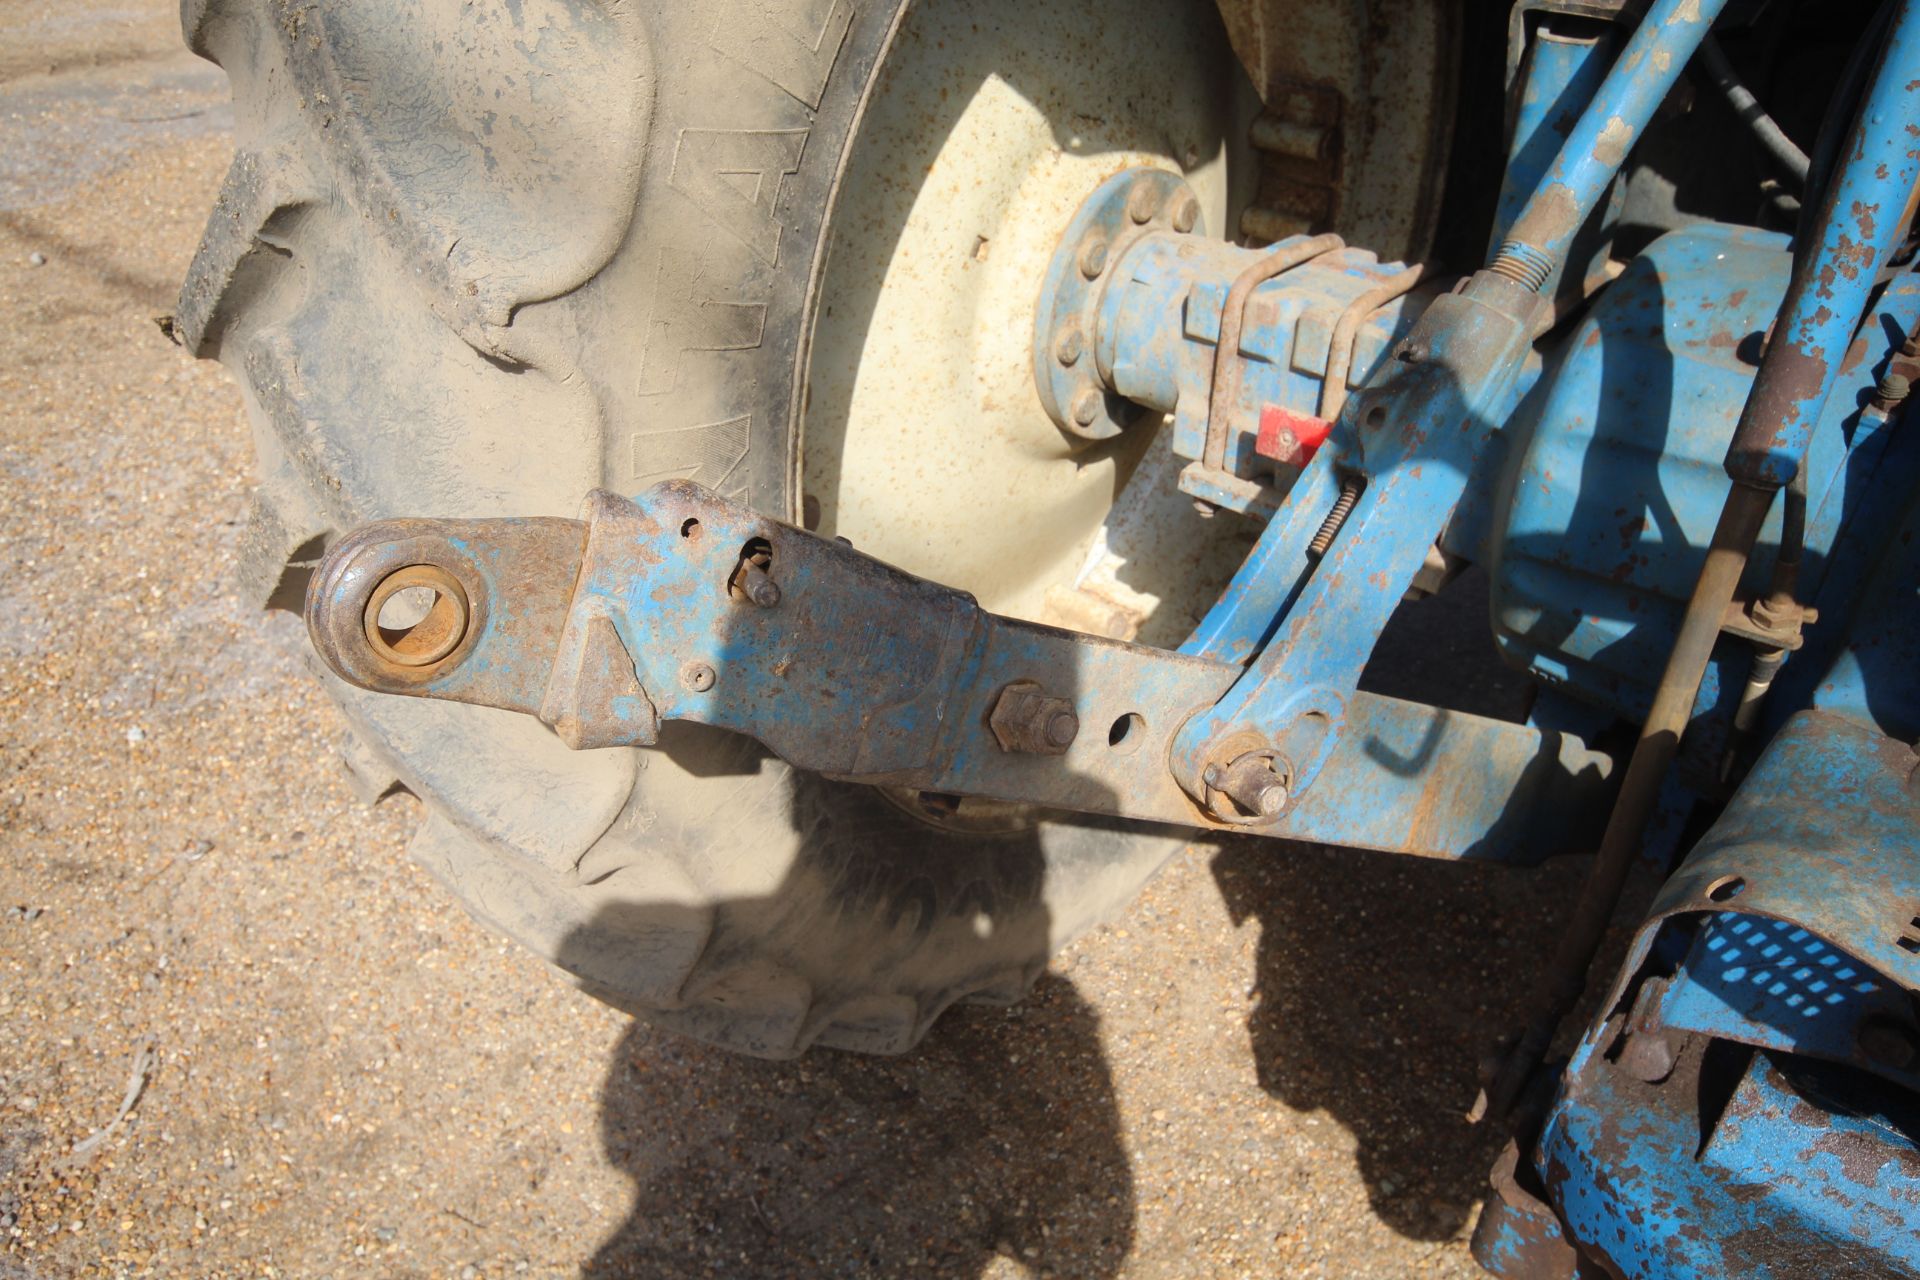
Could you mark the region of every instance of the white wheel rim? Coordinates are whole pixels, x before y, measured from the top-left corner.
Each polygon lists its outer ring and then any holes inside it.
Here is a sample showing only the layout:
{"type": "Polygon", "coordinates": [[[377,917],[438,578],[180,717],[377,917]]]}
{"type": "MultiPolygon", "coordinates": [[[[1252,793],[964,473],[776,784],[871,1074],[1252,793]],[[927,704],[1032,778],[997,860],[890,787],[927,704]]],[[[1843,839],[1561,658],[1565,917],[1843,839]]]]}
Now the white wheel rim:
{"type": "Polygon", "coordinates": [[[1234,135],[1236,66],[1211,6],[1168,0],[1130,6],[1123,25],[1086,0],[924,0],[910,11],[876,83],[838,199],[812,343],[801,459],[803,508],[809,524],[905,569],[967,590],[997,612],[1168,643],[1178,639],[1211,599],[1245,543],[1223,537],[1224,554],[1196,556],[1197,516],[1172,486],[1164,446],[1145,422],[1119,441],[1093,445],[1066,437],[1044,413],[1032,382],[1033,310],[1047,263],[1078,206],[1104,178],[1146,164],[1181,172],[1200,198],[1207,226],[1227,226],[1227,159],[1234,135]]]}

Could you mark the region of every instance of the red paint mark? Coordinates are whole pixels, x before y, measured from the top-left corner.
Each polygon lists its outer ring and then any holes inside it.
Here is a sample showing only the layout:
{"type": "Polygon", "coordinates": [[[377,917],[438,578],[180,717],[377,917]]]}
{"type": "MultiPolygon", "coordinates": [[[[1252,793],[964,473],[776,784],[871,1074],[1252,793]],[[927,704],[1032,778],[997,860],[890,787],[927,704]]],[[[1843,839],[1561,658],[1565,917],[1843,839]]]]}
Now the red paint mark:
{"type": "Polygon", "coordinates": [[[1256,454],[1279,462],[1303,465],[1310,460],[1327,438],[1332,426],[1330,422],[1312,415],[1295,413],[1276,405],[1265,405],[1261,411],[1255,445],[1256,454]]]}

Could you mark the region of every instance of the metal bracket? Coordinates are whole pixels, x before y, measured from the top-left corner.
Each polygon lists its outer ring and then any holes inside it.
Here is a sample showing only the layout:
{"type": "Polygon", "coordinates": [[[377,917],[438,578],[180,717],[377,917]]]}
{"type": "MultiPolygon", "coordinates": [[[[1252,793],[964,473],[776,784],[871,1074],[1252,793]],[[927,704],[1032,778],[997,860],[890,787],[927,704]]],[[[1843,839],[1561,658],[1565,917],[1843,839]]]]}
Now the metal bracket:
{"type": "Polygon", "coordinates": [[[1236,665],[990,615],[965,593],[911,576],[842,544],[766,518],[687,482],[668,482],[633,502],[602,491],[590,497],[585,520],[390,521],[357,529],[328,552],[308,598],[308,624],[317,650],[342,678],[369,690],[502,707],[539,717],[576,748],[653,744],[663,720],[690,720],[753,736],[795,766],[840,778],[1157,821],[1453,857],[1524,859],[1542,847],[1536,820],[1562,836],[1606,803],[1611,762],[1570,737],[1364,693],[1347,693],[1336,709],[1346,731],[1309,741],[1255,742],[1226,762],[1215,792],[1231,801],[1205,810],[1182,789],[1169,766],[1173,738],[1190,719],[1214,706],[1242,672],[1236,665]],[[379,609],[395,574],[436,589],[431,635],[380,625],[379,609]],[[1295,783],[1311,769],[1334,781],[1303,797],[1295,783]]]}

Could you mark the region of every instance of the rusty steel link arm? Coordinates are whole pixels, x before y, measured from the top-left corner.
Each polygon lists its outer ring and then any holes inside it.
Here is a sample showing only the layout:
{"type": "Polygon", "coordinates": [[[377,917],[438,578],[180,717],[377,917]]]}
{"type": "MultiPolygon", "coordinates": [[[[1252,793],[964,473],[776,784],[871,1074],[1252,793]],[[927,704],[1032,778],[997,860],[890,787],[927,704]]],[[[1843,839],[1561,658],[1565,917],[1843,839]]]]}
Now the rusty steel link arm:
{"type": "MultiPolygon", "coordinates": [[[[370,691],[475,703],[537,715],[574,748],[653,745],[663,720],[688,720],[750,735],[795,766],[835,777],[946,794],[970,795],[1198,827],[1240,826],[1199,810],[1168,768],[1172,736],[1193,714],[1216,703],[1241,670],[1235,665],[999,617],[982,610],[969,594],[903,573],[844,544],[771,520],[687,482],[669,482],[632,501],[602,491],[591,496],[584,519],[394,520],[361,527],[332,547],[310,586],[306,615],[317,651],[342,678],[370,691]],[[426,587],[434,606],[413,625],[382,625],[382,607],[401,590],[426,587]]],[[[1610,763],[1569,737],[1361,693],[1350,705],[1351,731],[1326,768],[1335,783],[1274,821],[1244,785],[1262,833],[1445,856],[1508,857],[1525,848],[1526,829],[1513,813],[1538,806],[1562,820],[1567,807],[1604,801],[1610,763]]]]}

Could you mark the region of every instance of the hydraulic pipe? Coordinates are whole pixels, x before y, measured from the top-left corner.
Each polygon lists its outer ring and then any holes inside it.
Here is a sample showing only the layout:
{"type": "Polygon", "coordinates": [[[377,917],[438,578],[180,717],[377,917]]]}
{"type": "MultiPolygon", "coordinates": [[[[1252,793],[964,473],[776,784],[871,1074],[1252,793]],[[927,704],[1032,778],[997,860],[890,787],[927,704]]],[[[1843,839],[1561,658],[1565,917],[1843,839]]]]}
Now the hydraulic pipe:
{"type": "Polygon", "coordinates": [[[1798,184],[1805,185],[1810,169],[1810,158],[1784,132],[1741,81],[1719,43],[1710,35],[1701,42],[1700,54],[1705,77],[1722,93],[1729,105],[1747,126],[1756,140],[1780,168],[1792,176],[1798,184]]]}
{"type": "Polygon", "coordinates": [[[1228,408],[1236,395],[1241,364],[1240,342],[1248,299],[1259,286],[1285,272],[1345,246],[1339,235],[1326,234],[1282,245],[1270,255],[1251,264],[1233,280],[1222,307],[1219,334],[1215,351],[1203,461],[1207,467],[1217,470],[1224,468],[1228,431],[1228,408]]]}
{"type": "Polygon", "coordinates": [[[1357,334],[1361,325],[1380,307],[1410,291],[1434,272],[1431,264],[1416,264],[1389,278],[1356,298],[1342,313],[1336,323],[1329,345],[1325,377],[1321,389],[1317,416],[1330,423],[1338,418],[1348,397],[1348,382],[1357,334]]]}
{"type": "Polygon", "coordinates": [[[1910,202],[1920,173],[1920,141],[1910,129],[1920,117],[1920,22],[1915,21],[1915,0],[1900,0],[1877,70],[1842,153],[1842,167],[1819,198],[1815,238],[1802,250],[1763,362],[1725,458],[1727,471],[1737,483],[1776,489],[1793,478],[1838,377],[1845,355],[1887,255],[1905,233],[1911,214],[1910,202]]]}
{"type": "Polygon", "coordinates": [[[1656,0],[1637,27],[1524,208],[1489,267],[1538,292],[1551,277],[1556,266],[1564,263],[1574,237],[1604,196],[1626,156],[1672,87],[1727,0],[1656,0]]]}

